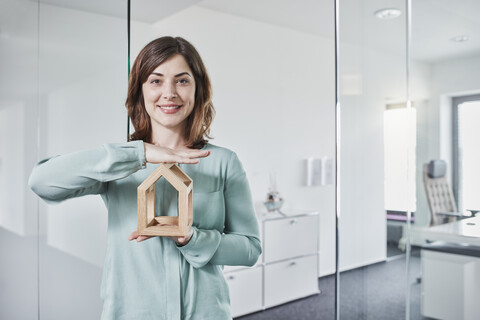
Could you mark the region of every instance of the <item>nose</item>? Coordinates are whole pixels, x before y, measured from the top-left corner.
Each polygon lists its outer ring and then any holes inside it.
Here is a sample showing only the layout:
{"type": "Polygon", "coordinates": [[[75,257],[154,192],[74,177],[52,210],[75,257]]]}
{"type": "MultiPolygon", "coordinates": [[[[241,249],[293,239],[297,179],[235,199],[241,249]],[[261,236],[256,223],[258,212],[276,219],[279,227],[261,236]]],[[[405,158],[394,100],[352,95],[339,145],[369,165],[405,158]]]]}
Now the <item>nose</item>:
{"type": "Polygon", "coordinates": [[[163,97],[164,99],[168,100],[177,97],[177,95],[175,83],[170,82],[172,81],[167,81],[164,86],[163,97]]]}

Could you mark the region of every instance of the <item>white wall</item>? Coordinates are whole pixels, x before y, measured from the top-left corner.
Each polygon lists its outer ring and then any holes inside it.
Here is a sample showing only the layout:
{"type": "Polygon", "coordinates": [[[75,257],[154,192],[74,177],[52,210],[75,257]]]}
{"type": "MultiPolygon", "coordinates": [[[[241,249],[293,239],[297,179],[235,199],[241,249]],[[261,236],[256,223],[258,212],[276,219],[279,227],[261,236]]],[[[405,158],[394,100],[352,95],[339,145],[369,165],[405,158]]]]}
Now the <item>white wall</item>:
{"type": "Polygon", "coordinates": [[[306,187],[303,180],[304,160],[310,157],[334,157],[334,51],[332,40],[293,30],[199,7],[192,6],[149,27],[140,23],[134,23],[132,29],[132,51],[134,55],[149,41],[156,37],[165,35],[182,36],[194,44],[204,60],[212,80],[214,103],[217,113],[212,129],[213,143],[230,148],[237,152],[247,172],[257,210],[264,211],[263,204],[269,185],[269,173],[275,173],[279,190],[285,200],[284,211],[320,211],[320,275],[334,273],[335,230],[334,195],[334,185],[319,187],[306,187]]]}

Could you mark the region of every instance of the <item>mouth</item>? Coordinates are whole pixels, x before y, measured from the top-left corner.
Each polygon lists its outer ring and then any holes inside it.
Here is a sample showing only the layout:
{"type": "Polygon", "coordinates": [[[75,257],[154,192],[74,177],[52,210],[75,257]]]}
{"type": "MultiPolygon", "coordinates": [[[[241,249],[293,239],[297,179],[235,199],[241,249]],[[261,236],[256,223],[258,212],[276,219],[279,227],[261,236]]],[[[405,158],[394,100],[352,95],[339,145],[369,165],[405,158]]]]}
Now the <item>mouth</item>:
{"type": "Polygon", "coordinates": [[[183,106],[181,105],[177,105],[171,104],[169,105],[157,105],[161,110],[163,112],[169,114],[175,113],[183,106]]]}

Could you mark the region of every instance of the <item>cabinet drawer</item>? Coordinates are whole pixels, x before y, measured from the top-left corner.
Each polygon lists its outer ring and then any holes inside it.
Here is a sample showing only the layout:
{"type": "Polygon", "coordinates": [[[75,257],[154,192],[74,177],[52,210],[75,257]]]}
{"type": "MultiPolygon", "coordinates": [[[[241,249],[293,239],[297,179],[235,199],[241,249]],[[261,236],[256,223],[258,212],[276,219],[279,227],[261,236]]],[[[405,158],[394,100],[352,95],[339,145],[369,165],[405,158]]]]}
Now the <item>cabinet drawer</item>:
{"type": "Polygon", "coordinates": [[[270,307],[303,297],[318,293],[317,264],[317,255],[294,259],[265,266],[265,307],[270,307]]]}
{"type": "Polygon", "coordinates": [[[264,253],[265,263],[273,262],[290,258],[312,254],[316,254],[318,249],[318,215],[312,216],[294,217],[286,219],[274,220],[264,222],[264,253]]]}
{"type": "Polygon", "coordinates": [[[249,269],[245,269],[227,273],[224,275],[229,286],[231,305],[231,309],[232,317],[243,315],[257,311],[262,310],[262,267],[256,267],[249,269]]]}

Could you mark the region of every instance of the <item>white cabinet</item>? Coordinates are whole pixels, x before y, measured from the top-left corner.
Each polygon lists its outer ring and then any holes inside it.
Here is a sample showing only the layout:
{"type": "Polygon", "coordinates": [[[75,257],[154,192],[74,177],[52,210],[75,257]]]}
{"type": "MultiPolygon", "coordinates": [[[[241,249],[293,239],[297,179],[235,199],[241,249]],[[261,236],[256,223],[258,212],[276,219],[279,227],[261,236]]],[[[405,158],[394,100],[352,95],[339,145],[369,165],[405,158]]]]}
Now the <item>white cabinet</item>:
{"type": "Polygon", "coordinates": [[[262,267],[255,267],[234,271],[236,272],[225,273],[225,276],[230,289],[231,311],[233,316],[238,316],[254,312],[262,309],[262,267]]]}
{"type": "Polygon", "coordinates": [[[264,304],[266,308],[272,307],[283,303],[307,296],[318,293],[317,264],[317,259],[316,255],[309,256],[270,264],[265,266],[265,277],[264,281],[265,291],[265,299],[264,304]]]}
{"type": "Polygon", "coordinates": [[[293,215],[282,215],[274,213],[269,213],[261,216],[262,241],[263,253],[257,265],[251,268],[225,267],[225,276],[230,288],[232,317],[235,317],[264,309],[314,294],[319,293],[318,286],[318,248],[319,230],[318,212],[293,215]]]}
{"type": "Polygon", "coordinates": [[[295,257],[316,254],[318,246],[318,215],[293,217],[276,219],[263,220],[263,234],[264,262],[269,263],[295,257]]]}

